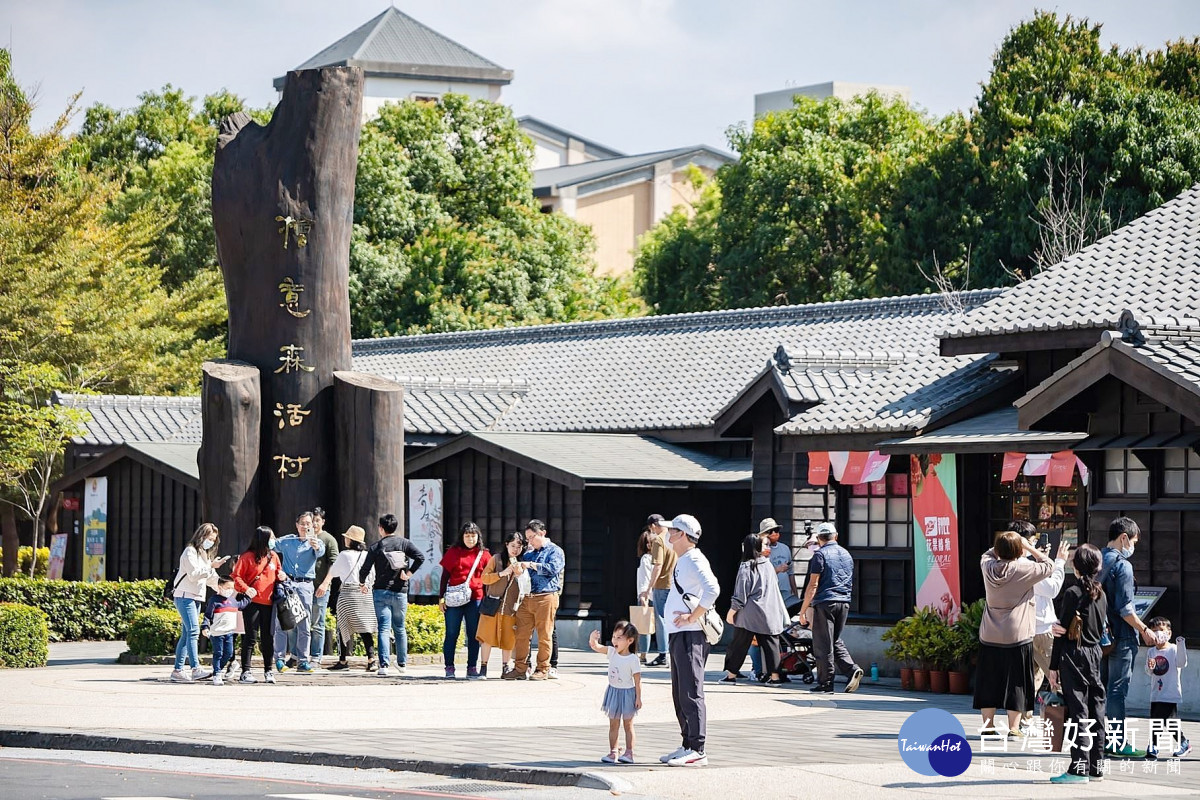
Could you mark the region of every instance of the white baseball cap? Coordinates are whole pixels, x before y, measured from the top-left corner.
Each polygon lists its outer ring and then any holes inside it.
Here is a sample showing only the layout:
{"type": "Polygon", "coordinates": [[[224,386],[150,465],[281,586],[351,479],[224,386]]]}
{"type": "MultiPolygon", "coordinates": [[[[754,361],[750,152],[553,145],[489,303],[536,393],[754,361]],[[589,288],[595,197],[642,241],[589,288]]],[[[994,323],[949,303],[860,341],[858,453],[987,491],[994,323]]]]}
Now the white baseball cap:
{"type": "Polygon", "coordinates": [[[701,527],[699,522],[694,516],[686,514],[682,514],[675,517],[668,525],[669,528],[680,530],[687,536],[693,539],[699,538],[701,534],[701,527]]]}
{"type": "Polygon", "coordinates": [[[817,527],[815,531],[816,535],[836,536],[838,532],[835,526],[829,522],[822,522],[817,527]]]}

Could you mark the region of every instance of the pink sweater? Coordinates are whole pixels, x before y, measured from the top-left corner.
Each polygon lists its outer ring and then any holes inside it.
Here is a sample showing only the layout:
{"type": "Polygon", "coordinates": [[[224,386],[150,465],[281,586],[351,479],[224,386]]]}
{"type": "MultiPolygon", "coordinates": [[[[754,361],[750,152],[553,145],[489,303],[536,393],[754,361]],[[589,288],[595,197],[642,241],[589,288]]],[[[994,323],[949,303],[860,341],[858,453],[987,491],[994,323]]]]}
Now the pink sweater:
{"type": "Polygon", "coordinates": [[[982,556],[981,566],[986,592],[985,609],[980,628],[979,637],[981,643],[1001,647],[1013,647],[1032,641],[1036,627],[1036,606],[1034,596],[1034,586],[1049,576],[1053,569],[1053,561],[1042,562],[1021,558],[1010,561],[1000,560],[992,549],[982,556]]]}

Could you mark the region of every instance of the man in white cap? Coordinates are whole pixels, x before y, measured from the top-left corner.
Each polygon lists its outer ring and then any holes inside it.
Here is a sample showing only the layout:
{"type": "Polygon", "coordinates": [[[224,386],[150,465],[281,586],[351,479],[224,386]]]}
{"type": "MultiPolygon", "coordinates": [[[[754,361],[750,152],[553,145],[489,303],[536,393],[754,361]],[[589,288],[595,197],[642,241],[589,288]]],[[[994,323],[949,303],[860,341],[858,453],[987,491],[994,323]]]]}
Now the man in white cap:
{"type": "Polygon", "coordinates": [[[668,541],[678,558],[673,573],[666,609],[673,701],[682,736],[682,747],[661,757],[660,761],[671,766],[705,766],[706,710],[704,688],[705,666],[711,648],[699,623],[706,612],[714,606],[721,589],[707,558],[696,546],[701,534],[700,523],[692,515],[681,514],[668,523],[668,541]]]}
{"type": "Polygon", "coordinates": [[[820,546],[813,554],[809,564],[809,578],[799,616],[801,624],[808,624],[811,615],[814,657],[817,663],[818,679],[811,691],[819,693],[832,693],[835,669],[849,678],[845,692],[856,692],[864,672],[852,659],[840,637],[847,620],[853,582],[853,560],[849,553],[837,543],[837,529],[832,523],[822,522],[815,530],[820,546]]]}
{"type": "Polygon", "coordinates": [[[760,521],[759,534],[766,537],[770,545],[770,553],[769,560],[776,574],[784,604],[790,614],[801,602],[798,596],[793,565],[794,558],[791,545],[781,540],[781,526],[772,518],[766,518],[760,521]]]}

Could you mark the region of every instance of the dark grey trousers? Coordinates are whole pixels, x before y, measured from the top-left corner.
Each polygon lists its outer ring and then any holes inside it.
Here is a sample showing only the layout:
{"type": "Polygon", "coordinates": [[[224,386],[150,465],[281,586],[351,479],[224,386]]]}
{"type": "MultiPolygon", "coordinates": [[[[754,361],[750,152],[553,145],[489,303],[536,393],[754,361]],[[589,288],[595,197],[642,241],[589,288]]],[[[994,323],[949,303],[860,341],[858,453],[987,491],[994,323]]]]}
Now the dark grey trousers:
{"type": "Polygon", "coordinates": [[[849,604],[844,602],[831,602],[814,605],[811,626],[813,637],[813,649],[818,671],[818,684],[832,686],[836,670],[848,678],[857,667],[841,639],[842,632],[847,620],[849,604]]]}
{"type": "Polygon", "coordinates": [[[705,664],[711,649],[702,631],[684,631],[670,634],[669,640],[670,667],[673,703],[681,731],[683,746],[698,752],[705,752],[706,714],[704,688],[705,664]]]}

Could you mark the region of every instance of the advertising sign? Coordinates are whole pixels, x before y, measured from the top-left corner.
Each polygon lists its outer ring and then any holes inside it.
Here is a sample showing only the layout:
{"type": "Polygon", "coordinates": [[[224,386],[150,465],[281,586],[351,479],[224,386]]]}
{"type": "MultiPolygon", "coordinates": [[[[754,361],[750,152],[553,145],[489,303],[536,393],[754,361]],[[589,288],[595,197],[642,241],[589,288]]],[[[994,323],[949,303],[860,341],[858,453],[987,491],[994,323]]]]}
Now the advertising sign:
{"type": "Polygon", "coordinates": [[[443,553],[443,483],[441,479],[409,479],[408,516],[409,531],[408,538],[425,554],[425,561],[420,570],[414,574],[409,585],[409,595],[439,595],[442,570],[440,564],[443,553]]]}
{"type": "Polygon", "coordinates": [[[85,581],[96,582],[105,580],[106,576],[107,499],[107,477],[88,478],[85,484],[84,503],[84,532],[83,577],[85,581]]]}
{"type": "Polygon", "coordinates": [[[959,545],[956,459],[953,454],[911,455],[910,483],[912,495],[916,592],[916,604],[918,608],[931,607],[952,623],[961,613],[961,592],[958,551],[959,545]]]}
{"type": "Polygon", "coordinates": [[[47,578],[51,580],[61,580],[64,566],[68,536],[67,534],[55,534],[51,536],[50,545],[50,558],[47,573],[47,578]]]}

